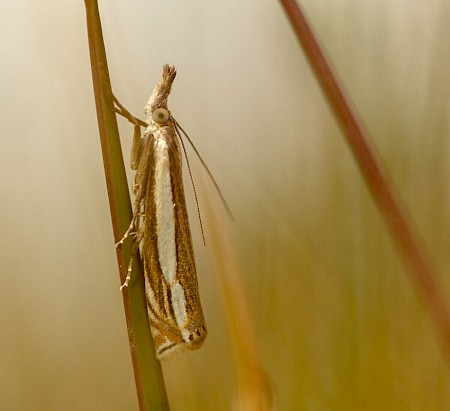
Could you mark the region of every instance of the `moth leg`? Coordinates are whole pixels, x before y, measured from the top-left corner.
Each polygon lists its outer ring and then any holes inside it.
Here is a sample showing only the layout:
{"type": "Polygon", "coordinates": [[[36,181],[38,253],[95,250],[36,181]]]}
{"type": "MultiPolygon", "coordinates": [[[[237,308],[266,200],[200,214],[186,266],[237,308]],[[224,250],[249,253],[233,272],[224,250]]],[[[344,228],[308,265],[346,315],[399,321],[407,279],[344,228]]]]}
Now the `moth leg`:
{"type": "MultiPolygon", "coordinates": [[[[138,149],[133,151],[139,151],[138,156],[131,160],[138,162],[138,167],[132,188],[134,196],[134,208],[133,217],[127,230],[122,238],[117,244],[116,246],[122,245],[125,240],[133,231],[136,227],[136,231],[140,231],[140,221],[143,215],[141,211],[143,207],[147,193],[147,185],[149,170],[151,166],[151,163],[148,159],[148,155],[143,155],[143,150],[141,147],[141,140],[139,140],[139,144],[135,140],[132,145],[138,144],[138,149]]],[[[151,141],[147,140],[146,145],[146,150],[149,150],[152,143],[151,141]]]]}
{"type": "Polygon", "coordinates": [[[142,151],[142,147],[141,140],[142,142],[141,133],[141,127],[146,127],[149,125],[141,120],[135,117],[119,102],[117,98],[113,94],[113,98],[115,105],[115,111],[119,114],[125,118],[134,125],[134,133],[131,152],[131,166],[132,170],[136,170],[138,167],[140,158],[142,151]]]}
{"type": "Polygon", "coordinates": [[[141,202],[137,198],[135,202],[133,216],[131,220],[130,224],[128,228],[121,239],[115,244],[116,248],[120,247],[130,235],[136,235],[138,234],[136,233],[140,231],[140,220],[142,215],[141,208],[141,202]]]}
{"type": "Polygon", "coordinates": [[[128,237],[132,235],[136,235],[135,229],[136,223],[136,219],[138,218],[138,214],[134,214],[132,219],[128,228],[121,239],[115,244],[116,248],[120,247],[125,241],[128,237]]]}
{"type": "MultiPolygon", "coordinates": [[[[127,230],[120,241],[116,245],[116,247],[120,246],[133,231],[137,227],[139,227],[139,222],[141,215],[141,209],[146,196],[148,175],[151,164],[148,160],[148,156],[143,156],[142,142],[139,137],[139,140],[133,139],[133,146],[136,146],[131,150],[135,152],[132,156],[132,162],[138,162],[138,169],[134,180],[132,189],[135,197],[134,202],[134,208],[133,217],[127,230]]],[[[146,147],[148,151],[151,144],[151,141],[147,141],[146,147]]]]}
{"type": "Polygon", "coordinates": [[[142,240],[144,232],[143,226],[135,233],[136,237],[131,251],[131,256],[128,267],[127,271],[127,275],[125,280],[123,284],[121,285],[120,289],[122,292],[123,288],[128,287],[129,282],[131,279],[134,257],[139,249],[140,244],[142,240]]]}

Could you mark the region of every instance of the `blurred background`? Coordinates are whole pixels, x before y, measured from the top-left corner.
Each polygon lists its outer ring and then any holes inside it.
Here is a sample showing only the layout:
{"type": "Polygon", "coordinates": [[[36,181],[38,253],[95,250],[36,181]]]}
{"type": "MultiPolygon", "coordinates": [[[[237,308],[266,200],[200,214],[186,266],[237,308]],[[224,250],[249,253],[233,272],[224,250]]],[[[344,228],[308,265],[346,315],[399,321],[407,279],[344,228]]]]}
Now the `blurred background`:
{"type": "MultiPolygon", "coordinates": [[[[189,134],[213,172],[236,217],[230,223],[220,205],[213,209],[231,235],[242,285],[246,291],[257,345],[254,352],[265,374],[278,410],[450,410],[450,372],[432,320],[398,255],[278,2],[269,0],[172,2],[110,0],[99,2],[114,93],[131,112],[142,118],[143,108],[165,62],[178,68],[169,108],[189,134]]],[[[136,410],[137,405],[97,127],[83,1],[19,0],[4,3],[0,17],[0,90],[1,94],[0,207],[1,228],[0,247],[0,410],[136,410]]],[[[385,165],[440,272],[439,282],[450,306],[449,262],[450,138],[450,5],[449,1],[391,0],[306,0],[301,2],[370,134],[385,165]]],[[[231,410],[239,403],[238,367],[220,277],[211,247],[214,220],[203,214],[207,245],[203,248],[191,189],[186,186],[202,301],[209,332],[203,348],[162,364],[172,410],[231,410]]],[[[189,156],[204,210],[217,196],[192,151],[189,156]]],[[[130,181],[133,175],[127,166],[133,128],[120,118],[121,138],[130,181]]]]}

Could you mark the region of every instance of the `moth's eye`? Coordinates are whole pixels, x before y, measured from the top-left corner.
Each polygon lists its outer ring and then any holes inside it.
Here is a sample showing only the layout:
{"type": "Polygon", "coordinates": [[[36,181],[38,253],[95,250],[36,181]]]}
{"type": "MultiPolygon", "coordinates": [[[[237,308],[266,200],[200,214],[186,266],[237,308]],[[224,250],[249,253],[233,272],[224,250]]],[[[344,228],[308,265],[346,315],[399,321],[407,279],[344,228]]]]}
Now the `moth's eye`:
{"type": "Polygon", "coordinates": [[[167,123],[169,119],[169,113],[167,109],[163,108],[158,108],[153,112],[152,117],[153,120],[158,123],[167,123]]]}

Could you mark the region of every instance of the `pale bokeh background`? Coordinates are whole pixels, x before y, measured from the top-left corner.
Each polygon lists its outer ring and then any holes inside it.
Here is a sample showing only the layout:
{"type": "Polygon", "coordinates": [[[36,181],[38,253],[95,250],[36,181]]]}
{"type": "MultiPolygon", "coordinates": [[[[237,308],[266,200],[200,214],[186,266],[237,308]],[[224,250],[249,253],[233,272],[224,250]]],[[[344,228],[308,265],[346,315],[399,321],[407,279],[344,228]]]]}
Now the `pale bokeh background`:
{"type": "MultiPolygon", "coordinates": [[[[236,216],[231,228],[257,332],[261,363],[272,384],[280,410],[450,410],[450,375],[428,314],[407,275],[294,36],[278,1],[110,1],[99,2],[114,92],[131,112],[140,115],[164,63],[174,64],[179,70],[169,105],[180,123],[188,130],[220,184],[236,216]]],[[[137,405],[122,304],[95,113],[83,1],[19,0],[3,4],[0,20],[1,149],[0,154],[1,229],[0,252],[0,410],[135,410],[137,405]]],[[[449,274],[450,130],[450,5],[449,1],[393,0],[308,0],[302,2],[372,136],[373,140],[440,270],[440,284],[450,296],[449,274]]],[[[210,335],[201,351],[185,354],[163,366],[172,410],[230,410],[236,395],[236,382],[220,287],[209,250],[202,247],[191,193],[187,188],[202,298],[210,335]]],[[[123,146],[127,160],[133,128],[121,120],[123,146]]],[[[190,155],[195,177],[215,195],[195,157],[190,155]]]]}

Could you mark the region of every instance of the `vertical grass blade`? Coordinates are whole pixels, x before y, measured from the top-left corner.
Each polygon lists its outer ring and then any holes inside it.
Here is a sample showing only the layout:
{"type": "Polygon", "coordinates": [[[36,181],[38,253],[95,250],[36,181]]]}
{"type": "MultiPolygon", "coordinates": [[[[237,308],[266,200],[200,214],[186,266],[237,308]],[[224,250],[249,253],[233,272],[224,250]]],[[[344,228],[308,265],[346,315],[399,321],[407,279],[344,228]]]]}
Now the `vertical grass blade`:
{"type": "MultiPolygon", "coordinates": [[[[107,62],[97,1],[93,0],[85,0],[89,46],[96,106],[103,158],[109,201],[115,242],[119,241],[128,226],[132,216],[130,200],[115,112],[107,62]]],[[[140,260],[136,258],[133,276],[134,280],[123,293],[124,305],[132,360],[140,410],[169,410],[160,363],[156,358],[148,320],[144,287],[144,282],[140,260]]],[[[128,241],[123,247],[117,249],[117,254],[121,283],[125,280],[128,262],[131,256],[131,245],[128,241]]]]}

